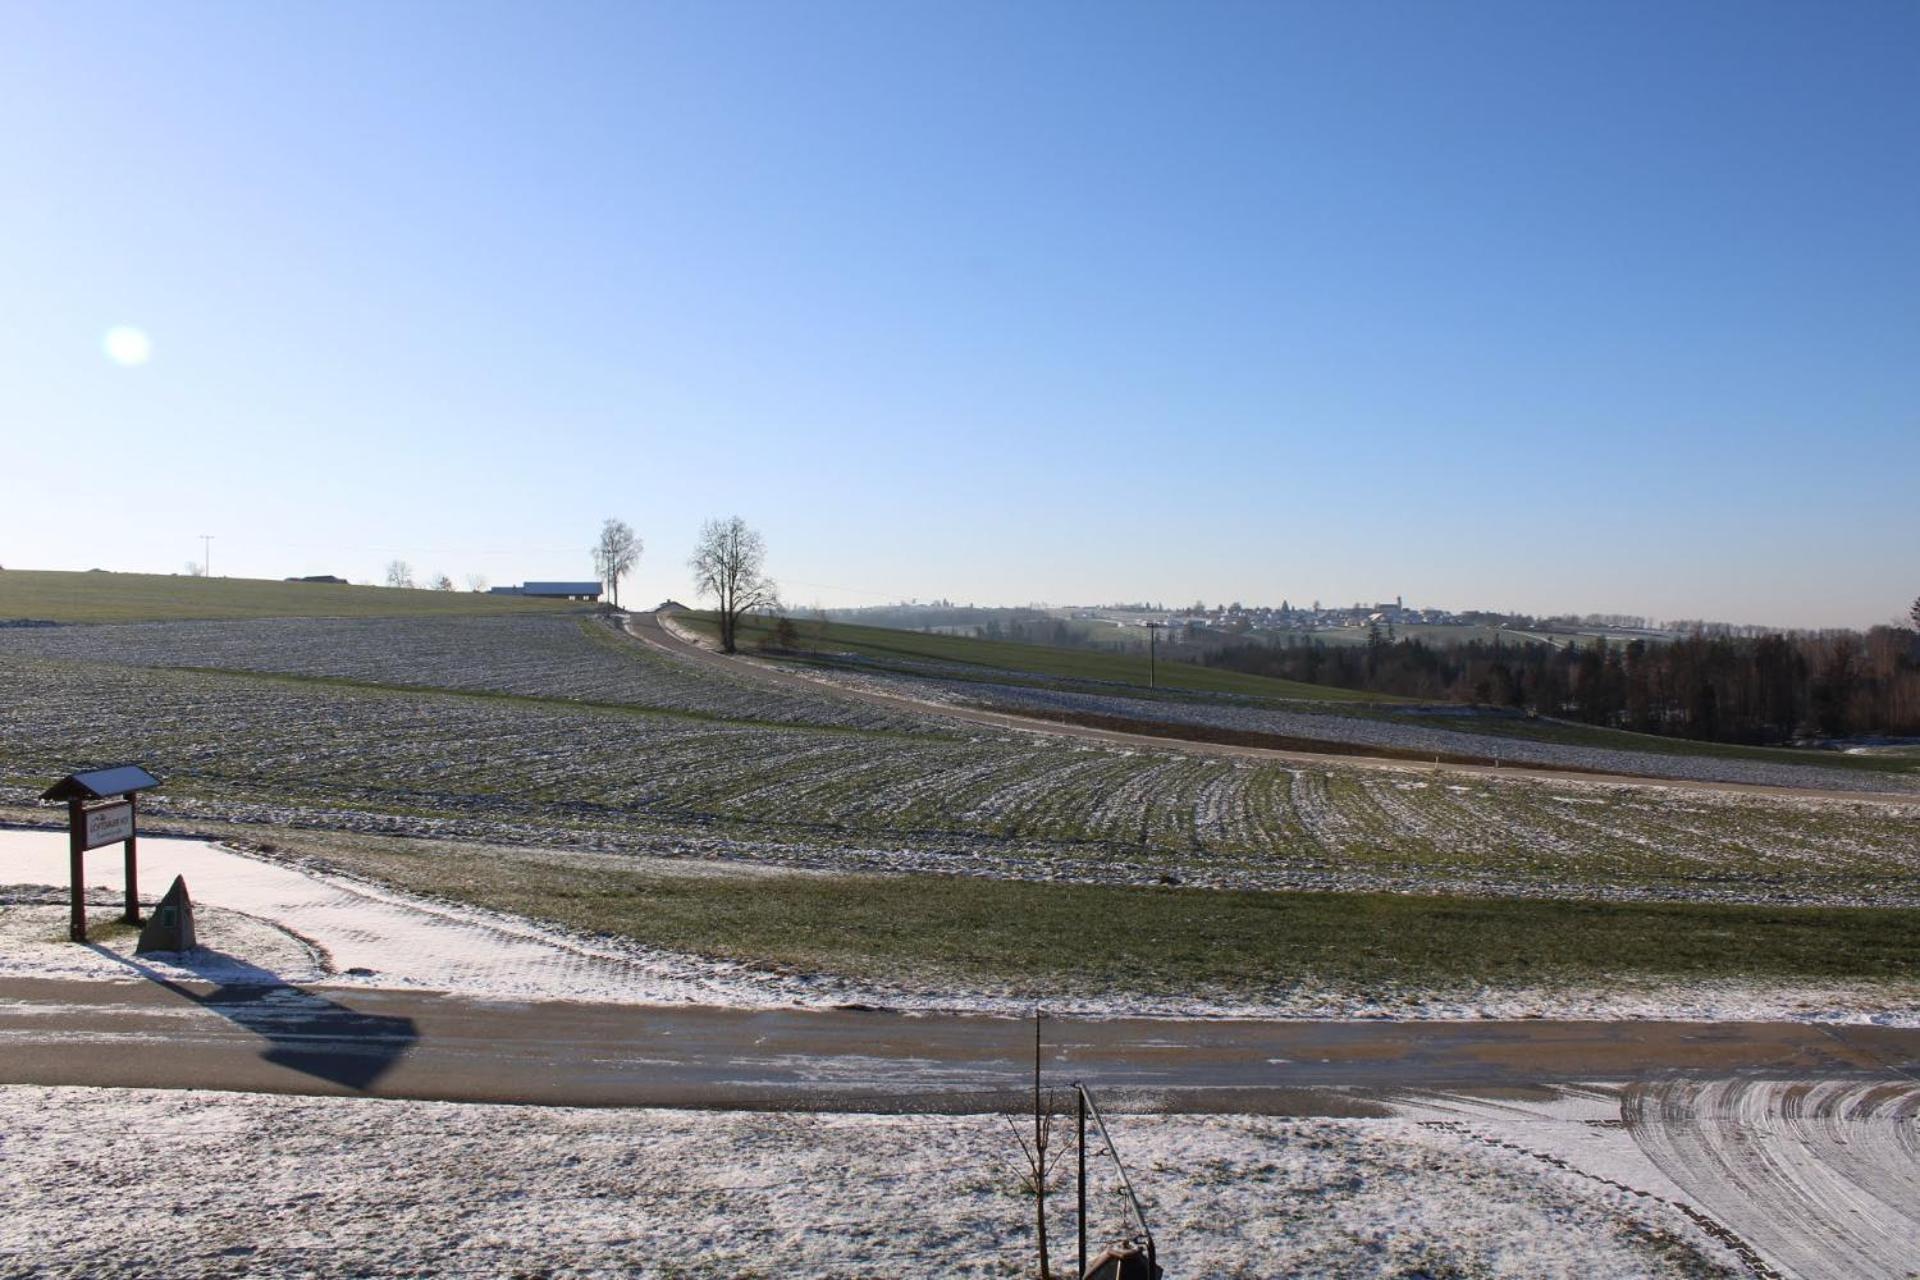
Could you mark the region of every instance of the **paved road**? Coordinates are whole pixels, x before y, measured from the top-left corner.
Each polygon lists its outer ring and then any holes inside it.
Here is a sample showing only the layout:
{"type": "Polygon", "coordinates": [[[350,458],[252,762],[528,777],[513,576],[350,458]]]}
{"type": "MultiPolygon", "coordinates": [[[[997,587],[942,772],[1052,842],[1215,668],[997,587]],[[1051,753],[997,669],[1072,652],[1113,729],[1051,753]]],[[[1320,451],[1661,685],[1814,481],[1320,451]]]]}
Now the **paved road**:
{"type": "MultiPolygon", "coordinates": [[[[1104,729],[935,702],[833,683],[729,656],[686,641],[663,624],[659,613],[632,613],[626,617],[626,630],[639,640],[682,659],[774,687],[815,696],[827,693],[896,713],[923,717],[931,715],[996,729],[1055,735],[1133,749],[1148,749],[1197,755],[1264,758],[1314,765],[1425,772],[1435,767],[1414,761],[1356,754],[1319,753],[1209,742],[1104,729]]],[[[1623,774],[1448,763],[1445,772],[1555,782],[1590,782],[1764,795],[1920,806],[1920,792],[1833,790],[1623,774]]]]}
{"type": "MultiPolygon", "coordinates": [[[[0,982],[0,1083],[107,1085],[546,1104],[847,1110],[994,1109],[1011,1103],[1031,1062],[1031,1022],[986,1016],[488,1001],[418,991],[13,979],[0,982]]],[[[1152,1109],[1327,1114],[1367,1113],[1367,1090],[1510,1087],[1573,1082],[1623,1082],[1685,1074],[1863,1079],[1920,1073],[1920,1030],[1771,1023],[1565,1022],[1293,1022],[1051,1019],[1045,1024],[1050,1073],[1057,1081],[1085,1078],[1123,1105],[1152,1109]]]]}

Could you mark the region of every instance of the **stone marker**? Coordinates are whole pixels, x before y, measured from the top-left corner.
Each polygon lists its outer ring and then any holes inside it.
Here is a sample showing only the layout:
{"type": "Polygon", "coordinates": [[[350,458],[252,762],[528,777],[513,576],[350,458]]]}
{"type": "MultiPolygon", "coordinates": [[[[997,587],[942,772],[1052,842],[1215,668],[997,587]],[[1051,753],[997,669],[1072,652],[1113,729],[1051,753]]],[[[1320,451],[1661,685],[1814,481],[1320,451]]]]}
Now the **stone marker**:
{"type": "Polygon", "coordinates": [[[147,920],[136,946],[136,953],[192,950],[196,945],[193,907],[183,876],[176,876],[174,882],[147,920]]]}

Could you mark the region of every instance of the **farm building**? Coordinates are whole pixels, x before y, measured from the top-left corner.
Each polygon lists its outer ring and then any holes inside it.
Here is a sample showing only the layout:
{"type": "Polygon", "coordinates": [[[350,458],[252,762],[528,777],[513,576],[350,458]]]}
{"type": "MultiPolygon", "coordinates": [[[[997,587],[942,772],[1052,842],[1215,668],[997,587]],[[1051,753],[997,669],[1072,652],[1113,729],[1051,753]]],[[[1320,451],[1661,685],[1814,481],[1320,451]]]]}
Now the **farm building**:
{"type": "Polygon", "coordinates": [[[518,586],[492,588],[490,594],[531,596],[543,598],[575,600],[595,602],[599,600],[603,589],[600,582],[528,582],[518,586]]]}

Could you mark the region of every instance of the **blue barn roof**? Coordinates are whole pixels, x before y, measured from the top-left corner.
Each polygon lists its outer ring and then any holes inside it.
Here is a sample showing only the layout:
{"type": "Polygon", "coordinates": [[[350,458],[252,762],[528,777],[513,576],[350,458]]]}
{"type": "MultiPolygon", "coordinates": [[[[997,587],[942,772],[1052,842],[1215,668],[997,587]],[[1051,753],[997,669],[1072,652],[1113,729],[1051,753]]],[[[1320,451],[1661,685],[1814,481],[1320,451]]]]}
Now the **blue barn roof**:
{"type": "Polygon", "coordinates": [[[598,598],[602,592],[602,584],[598,582],[530,582],[523,584],[520,594],[534,596],[586,596],[598,598]]]}

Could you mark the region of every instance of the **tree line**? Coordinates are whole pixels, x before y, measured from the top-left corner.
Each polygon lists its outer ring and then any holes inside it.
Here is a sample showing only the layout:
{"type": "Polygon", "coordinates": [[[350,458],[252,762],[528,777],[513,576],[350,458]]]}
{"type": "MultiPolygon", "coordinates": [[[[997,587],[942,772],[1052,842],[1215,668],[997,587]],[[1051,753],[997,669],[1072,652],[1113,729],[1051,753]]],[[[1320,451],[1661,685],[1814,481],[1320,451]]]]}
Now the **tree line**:
{"type": "Polygon", "coordinates": [[[1496,640],[1437,646],[1418,640],[1389,641],[1376,633],[1365,646],[1337,646],[1299,638],[1284,644],[1241,642],[1204,654],[1206,665],[1369,692],[1509,708],[1618,728],[1710,741],[1764,744],[1816,737],[1920,735],[1920,636],[1905,627],[1879,626],[1866,631],[1743,636],[1699,632],[1668,641],[1594,639],[1559,646],[1496,640]]]}

